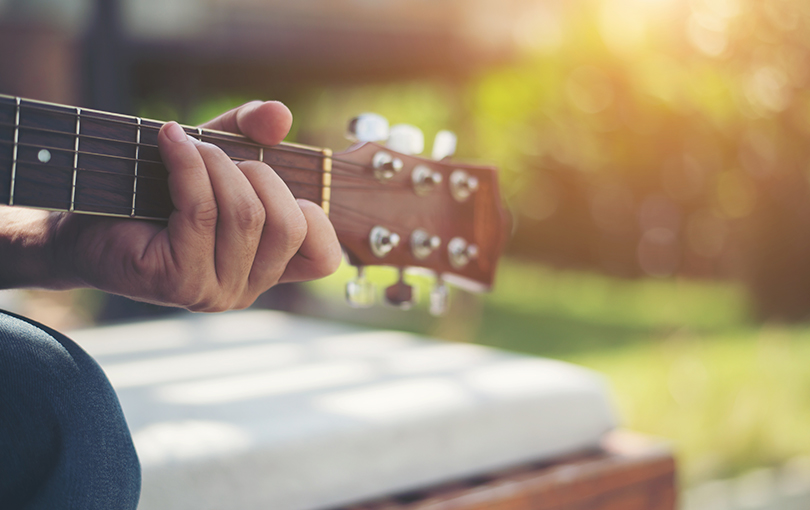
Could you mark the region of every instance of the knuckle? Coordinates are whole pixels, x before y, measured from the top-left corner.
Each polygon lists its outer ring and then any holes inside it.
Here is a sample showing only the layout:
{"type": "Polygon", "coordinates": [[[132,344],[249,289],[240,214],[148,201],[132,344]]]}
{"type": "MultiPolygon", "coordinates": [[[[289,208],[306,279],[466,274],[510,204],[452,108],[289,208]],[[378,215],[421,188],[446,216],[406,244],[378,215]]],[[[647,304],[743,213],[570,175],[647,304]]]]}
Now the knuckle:
{"type": "Polygon", "coordinates": [[[264,226],[266,218],[266,213],[263,204],[256,196],[244,199],[239,202],[235,208],[234,213],[236,225],[242,230],[252,232],[261,230],[264,226]]]}
{"type": "Polygon", "coordinates": [[[218,220],[219,212],[216,200],[213,198],[207,200],[201,201],[193,205],[189,214],[192,224],[198,228],[204,230],[208,230],[215,227],[218,220]]]}

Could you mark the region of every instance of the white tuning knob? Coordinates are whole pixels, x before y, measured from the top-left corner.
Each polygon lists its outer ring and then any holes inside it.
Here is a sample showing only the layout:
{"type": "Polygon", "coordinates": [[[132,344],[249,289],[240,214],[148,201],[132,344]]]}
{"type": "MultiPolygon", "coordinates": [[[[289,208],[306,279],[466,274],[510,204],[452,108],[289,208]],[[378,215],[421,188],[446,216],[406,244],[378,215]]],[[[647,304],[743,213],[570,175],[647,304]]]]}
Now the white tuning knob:
{"type": "Polygon", "coordinates": [[[457,137],[452,131],[442,130],[436,134],[432,150],[432,159],[437,160],[441,160],[454,154],[456,150],[457,142],[457,137]]]}
{"type": "Polygon", "coordinates": [[[374,285],[369,282],[365,277],[363,267],[357,267],[358,274],[356,278],[348,282],[346,286],[346,298],[349,305],[354,308],[367,308],[372,306],[376,299],[376,291],[374,285]]]}
{"type": "Polygon", "coordinates": [[[389,137],[386,144],[389,148],[402,154],[410,155],[421,154],[424,149],[424,136],[421,130],[414,126],[406,124],[398,124],[390,127],[389,137]]]}
{"type": "Polygon", "coordinates": [[[449,291],[447,287],[440,278],[437,282],[435,287],[430,291],[430,302],[429,311],[432,316],[442,316],[447,312],[449,305],[449,291]]]}
{"type": "Polygon", "coordinates": [[[364,113],[350,120],[347,129],[347,138],[356,142],[381,142],[389,139],[389,124],[387,119],[375,113],[364,113]]]}

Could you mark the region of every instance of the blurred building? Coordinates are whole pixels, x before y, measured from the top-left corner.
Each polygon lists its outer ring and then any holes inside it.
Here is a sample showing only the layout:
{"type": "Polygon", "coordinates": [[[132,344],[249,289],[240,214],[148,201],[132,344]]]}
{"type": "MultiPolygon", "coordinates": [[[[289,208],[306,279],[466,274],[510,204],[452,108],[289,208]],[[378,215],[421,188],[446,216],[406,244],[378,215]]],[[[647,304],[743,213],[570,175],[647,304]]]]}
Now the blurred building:
{"type": "Polygon", "coordinates": [[[183,103],[205,94],[224,92],[267,96],[268,90],[299,87],[303,84],[331,84],[435,76],[464,77],[479,68],[512,58],[519,46],[513,30],[520,20],[537,11],[538,0],[309,0],[305,2],[285,0],[0,0],[0,92],[10,94],[120,111],[131,109],[133,98],[155,95],[183,103]]]}

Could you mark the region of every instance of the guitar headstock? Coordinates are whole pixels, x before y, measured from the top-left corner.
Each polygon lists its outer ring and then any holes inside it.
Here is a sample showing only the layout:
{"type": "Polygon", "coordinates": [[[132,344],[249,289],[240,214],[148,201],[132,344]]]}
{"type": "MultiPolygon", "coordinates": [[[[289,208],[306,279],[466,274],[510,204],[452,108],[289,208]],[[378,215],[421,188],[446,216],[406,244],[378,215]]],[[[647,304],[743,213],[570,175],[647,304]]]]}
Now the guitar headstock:
{"type": "MultiPolygon", "coordinates": [[[[354,306],[364,306],[374,299],[368,284],[362,280],[362,268],[371,264],[432,273],[437,279],[437,286],[431,296],[431,311],[439,314],[446,305],[447,290],[444,281],[473,292],[490,290],[494,280],[495,270],[508,236],[509,217],[501,204],[496,168],[488,166],[462,164],[449,159],[455,147],[455,136],[445,130],[439,133],[433,151],[435,159],[419,157],[412,152],[421,152],[423,144],[421,132],[410,126],[393,126],[389,132],[379,126],[368,127],[368,120],[361,117],[350,124],[351,132],[386,134],[387,144],[361,140],[347,150],[333,157],[331,182],[330,215],[350,263],[360,268],[360,278],[347,286],[347,297],[354,306]]],[[[390,304],[406,307],[412,302],[412,290],[401,278],[399,282],[386,290],[386,298],[390,304]]],[[[379,123],[381,118],[374,118],[373,122],[379,123]]]]}

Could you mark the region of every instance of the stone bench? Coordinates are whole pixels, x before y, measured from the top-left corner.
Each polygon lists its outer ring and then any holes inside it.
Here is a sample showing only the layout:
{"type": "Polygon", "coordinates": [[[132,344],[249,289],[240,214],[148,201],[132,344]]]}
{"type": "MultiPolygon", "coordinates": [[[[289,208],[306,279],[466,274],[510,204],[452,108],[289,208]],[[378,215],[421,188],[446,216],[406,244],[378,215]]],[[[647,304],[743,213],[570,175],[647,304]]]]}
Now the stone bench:
{"type": "Polygon", "coordinates": [[[143,467],[142,510],[268,509],[297,510],[334,508],[422,490],[426,487],[451,487],[460,480],[494,480],[488,473],[525,472],[551,465],[556,459],[605,459],[603,440],[616,424],[603,380],[595,373],[566,363],[513,354],[474,345],[439,342],[406,333],[365,329],[268,311],[249,311],[214,315],[189,315],[178,318],[77,331],[70,335],[99,361],[119,394],[143,467]]]}

